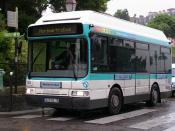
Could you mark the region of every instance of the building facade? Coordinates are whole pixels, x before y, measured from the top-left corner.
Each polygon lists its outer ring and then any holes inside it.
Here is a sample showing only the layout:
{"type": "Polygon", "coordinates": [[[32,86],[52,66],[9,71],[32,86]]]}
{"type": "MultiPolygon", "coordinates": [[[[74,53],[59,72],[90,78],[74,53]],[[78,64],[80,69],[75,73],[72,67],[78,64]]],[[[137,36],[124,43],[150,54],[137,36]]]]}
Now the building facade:
{"type": "Polygon", "coordinates": [[[136,14],[132,17],[130,17],[130,21],[134,22],[135,23],[142,24],[140,25],[145,25],[153,19],[158,15],[163,13],[173,16],[175,16],[175,8],[169,8],[171,9],[167,9],[165,12],[165,10],[157,12],[149,12],[147,16],[145,16],[141,15],[137,17],[136,14]]]}

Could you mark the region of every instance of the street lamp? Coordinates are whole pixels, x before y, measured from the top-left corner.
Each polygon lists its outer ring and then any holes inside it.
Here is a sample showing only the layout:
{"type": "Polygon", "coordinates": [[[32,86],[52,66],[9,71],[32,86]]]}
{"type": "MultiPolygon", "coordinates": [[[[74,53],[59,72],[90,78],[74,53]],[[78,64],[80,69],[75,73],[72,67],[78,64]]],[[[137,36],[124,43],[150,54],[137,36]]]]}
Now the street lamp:
{"type": "Polygon", "coordinates": [[[136,18],[136,14],[134,14],[134,23],[137,23],[136,18]]]}
{"type": "Polygon", "coordinates": [[[76,7],[76,3],[77,5],[76,0],[66,0],[66,9],[68,12],[71,11],[75,11],[76,7]]]}

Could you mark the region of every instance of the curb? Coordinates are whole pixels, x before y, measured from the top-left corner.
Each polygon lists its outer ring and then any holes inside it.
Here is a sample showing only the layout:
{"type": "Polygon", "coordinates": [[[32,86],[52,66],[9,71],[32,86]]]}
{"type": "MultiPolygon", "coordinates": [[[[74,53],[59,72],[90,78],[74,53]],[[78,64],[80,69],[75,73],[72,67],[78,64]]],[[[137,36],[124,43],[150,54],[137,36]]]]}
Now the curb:
{"type": "MultiPolygon", "coordinates": [[[[18,111],[4,112],[0,112],[0,116],[11,116],[20,115],[32,113],[41,112],[41,115],[43,110],[42,108],[37,108],[39,109],[24,110],[22,111],[18,111]]],[[[44,108],[44,112],[47,112],[54,109],[51,108],[44,108]]]]}

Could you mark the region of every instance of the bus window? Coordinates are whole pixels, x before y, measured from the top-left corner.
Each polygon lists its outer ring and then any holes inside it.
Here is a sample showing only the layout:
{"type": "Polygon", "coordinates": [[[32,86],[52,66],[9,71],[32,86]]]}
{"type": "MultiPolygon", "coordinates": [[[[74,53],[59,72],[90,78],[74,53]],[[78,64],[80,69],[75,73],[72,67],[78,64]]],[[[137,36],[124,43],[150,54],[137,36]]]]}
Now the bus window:
{"type": "Polygon", "coordinates": [[[108,69],[107,62],[108,64],[107,59],[107,38],[105,37],[100,36],[96,35],[94,35],[91,39],[91,43],[92,41],[91,45],[92,51],[91,58],[92,68],[92,72],[96,72],[107,71],[108,69]]]}
{"type": "Polygon", "coordinates": [[[109,63],[110,71],[113,72],[133,72],[135,71],[134,64],[135,66],[134,62],[135,64],[134,58],[135,60],[135,55],[134,42],[129,41],[127,42],[125,41],[124,43],[122,39],[111,39],[109,45],[109,51],[108,49],[109,55],[109,63]]]}
{"type": "Polygon", "coordinates": [[[135,59],[136,67],[136,72],[149,72],[150,67],[149,56],[149,52],[148,48],[149,49],[147,44],[137,43],[136,44],[136,51],[135,55],[136,55],[135,59]]]}
{"type": "Polygon", "coordinates": [[[76,39],[71,38],[73,39],[66,39],[50,40],[44,41],[46,40],[35,41],[31,44],[33,45],[32,52],[31,56],[33,56],[31,64],[31,75],[35,74],[38,75],[44,75],[48,76],[48,75],[64,77],[74,77],[75,75],[78,77],[84,77],[87,73],[87,45],[86,40],[82,39],[76,39]],[[48,73],[51,72],[53,73],[48,73]]]}

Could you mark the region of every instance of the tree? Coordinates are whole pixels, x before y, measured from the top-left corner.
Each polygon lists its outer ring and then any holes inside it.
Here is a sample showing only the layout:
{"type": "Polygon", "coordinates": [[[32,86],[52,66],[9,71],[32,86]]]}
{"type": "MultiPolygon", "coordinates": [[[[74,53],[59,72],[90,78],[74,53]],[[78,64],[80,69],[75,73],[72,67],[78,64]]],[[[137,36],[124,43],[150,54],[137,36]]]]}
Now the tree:
{"type": "MultiPolygon", "coordinates": [[[[1,0],[2,5],[0,5],[1,9],[2,7],[2,12],[3,12],[5,16],[7,14],[5,13],[9,10],[14,11],[16,6],[17,8],[18,6],[19,16],[19,31],[22,35],[25,32],[29,24],[33,23],[34,22],[40,17],[41,17],[42,11],[46,9],[48,5],[48,0],[1,0]]],[[[14,29],[9,29],[10,31],[14,31],[14,29]]]]}
{"type": "MultiPolygon", "coordinates": [[[[76,0],[77,3],[76,10],[92,10],[100,12],[104,12],[105,11],[107,7],[107,2],[110,0],[85,0],[87,1],[81,0],[76,0]]],[[[51,3],[51,7],[54,12],[57,12],[66,11],[66,0],[50,0],[49,3],[50,5],[51,3]]]]}
{"type": "Polygon", "coordinates": [[[147,26],[157,29],[162,30],[165,34],[167,37],[171,38],[175,38],[175,18],[174,16],[170,16],[166,14],[160,14],[147,24],[147,26]]]}
{"type": "Polygon", "coordinates": [[[5,29],[6,25],[4,15],[0,13],[0,31],[3,31],[5,29]]]}
{"type": "Polygon", "coordinates": [[[127,9],[123,9],[125,10],[116,10],[118,11],[114,14],[114,18],[115,17],[129,21],[130,19],[129,13],[127,9]]]}
{"type": "Polygon", "coordinates": [[[10,54],[11,45],[10,45],[12,41],[11,40],[10,38],[4,38],[4,35],[3,34],[8,31],[6,29],[6,25],[5,20],[6,22],[4,15],[0,13],[0,61],[1,63],[6,62],[10,60],[11,52],[10,54]]]}
{"type": "Polygon", "coordinates": [[[110,0],[92,0],[94,1],[90,0],[87,0],[86,2],[83,0],[77,0],[77,8],[75,9],[80,10],[92,10],[96,11],[103,12],[107,9],[107,2],[110,0]]]}

